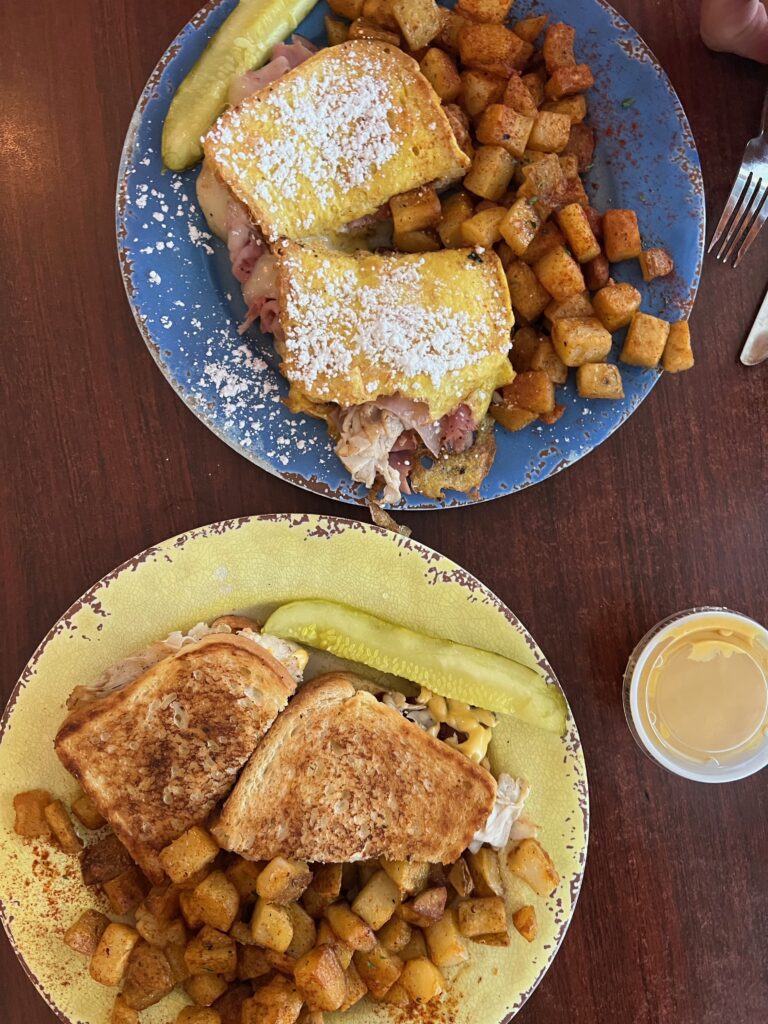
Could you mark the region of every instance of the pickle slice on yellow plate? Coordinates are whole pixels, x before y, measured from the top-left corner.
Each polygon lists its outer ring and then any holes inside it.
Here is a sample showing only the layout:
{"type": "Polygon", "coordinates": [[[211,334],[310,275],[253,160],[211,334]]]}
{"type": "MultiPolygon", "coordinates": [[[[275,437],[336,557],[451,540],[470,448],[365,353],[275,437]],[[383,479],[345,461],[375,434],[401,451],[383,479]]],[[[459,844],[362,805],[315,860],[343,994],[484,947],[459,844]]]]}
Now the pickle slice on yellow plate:
{"type": "Polygon", "coordinates": [[[529,724],[560,734],[565,731],[566,707],[561,691],[532,669],[494,653],[419,633],[342,604],[320,600],[300,600],[281,606],[269,618],[264,627],[264,632],[329,652],[339,657],[412,680],[441,695],[496,712],[513,715],[529,724]]]}
{"type": "Polygon", "coordinates": [[[314,7],[317,0],[241,0],[210,40],[202,54],[177,90],[165,120],[162,138],[162,156],[165,164],[170,170],[181,171],[197,163],[202,157],[201,139],[226,107],[228,88],[235,77],[263,64],[275,45],[287,37],[314,7]]]}

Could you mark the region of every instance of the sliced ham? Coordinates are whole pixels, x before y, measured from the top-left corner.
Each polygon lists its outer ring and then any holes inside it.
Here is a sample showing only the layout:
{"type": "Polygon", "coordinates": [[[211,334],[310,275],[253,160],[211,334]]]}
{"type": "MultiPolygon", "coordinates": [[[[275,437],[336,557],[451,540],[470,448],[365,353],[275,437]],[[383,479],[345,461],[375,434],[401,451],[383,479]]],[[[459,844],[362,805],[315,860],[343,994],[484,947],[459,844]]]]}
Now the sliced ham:
{"type": "Polygon", "coordinates": [[[465,451],[472,445],[477,425],[470,409],[466,404],[462,404],[455,410],[442,418],[439,425],[440,433],[440,446],[457,453],[465,451]]]}
{"type": "Polygon", "coordinates": [[[261,90],[281,77],[288,71],[298,66],[311,56],[316,50],[313,44],[299,36],[294,35],[290,44],[278,43],[273,50],[272,59],[265,65],[259,69],[246,72],[233,80],[228,91],[228,103],[232,106],[236,106],[249,96],[261,90]]]}

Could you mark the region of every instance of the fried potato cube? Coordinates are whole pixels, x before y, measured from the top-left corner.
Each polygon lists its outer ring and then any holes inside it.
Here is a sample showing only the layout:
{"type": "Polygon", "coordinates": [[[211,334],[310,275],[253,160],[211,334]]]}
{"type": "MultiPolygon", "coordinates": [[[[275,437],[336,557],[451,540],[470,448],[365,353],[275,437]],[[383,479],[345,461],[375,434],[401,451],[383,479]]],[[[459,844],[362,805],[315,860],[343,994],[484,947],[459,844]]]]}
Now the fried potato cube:
{"type": "MultiPolygon", "coordinates": [[[[530,361],[539,341],[542,336],[536,328],[531,326],[524,326],[515,330],[512,348],[510,355],[513,367],[516,372],[521,372],[531,369],[530,361]]],[[[474,883],[471,879],[471,875],[467,865],[466,869],[470,879],[470,890],[459,895],[469,895],[474,887],[474,883]]],[[[452,878],[449,873],[449,881],[452,878]]]]}
{"type": "Polygon", "coordinates": [[[193,826],[161,851],[159,857],[162,867],[174,883],[184,882],[197,872],[211,864],[220,849],[214,838],[202,826],[193,826]]]}
{"type": "Polygon", "coordinates": [[[371,950],[376,943],[376,939],[372,929],[357,915],[353,913],[347,904],[339,902],[326,908],[324,915],[337,937],[354,950],[371,950]]]}
{"type": "Polygon", "coordinates": [[[139,1024],[139,1016],[137,1010],[129,1006],[122,994],[119,994],[116,998],[111,1011],[109,1019],[109,1024],[139,1024]]]}
{"type": "Polygon", "coordinates": [[[285,951],[287,955],[296,959],[302,956],[312,948],[316,942],[317,929],[314,921],[299,903],[291,903],[286,908],[289,914],[293,928],[293,934],[290,944],[285,951]]]}
{"type": "Polygon", "coordinates": [[[425,927],[429,924],[440,919],[444,915],[447,896],[447,889],[443,886],[437,886],[423,891],[408,903],[401,904],[397,909],[397,914],[410,924],[419,927],[425,927]]]}
{"type": "Polygon", "coordinates": [[[461,83],[458,102],[469,118],[473,118],[480,114],[487,106],[501,101],[505,88],[505,83],[503,79],[497,76],[481,70],[465,70],[460,75],[461,83]]]}
{"type": "Polygon", "coordinates": [[[46,805],[43,811],[44,816],[52,833],[64,852],[72,854],[79,853],[83,845],[82,841],[75,831],[69,814],[62,801],[56,800],[46,805]]]}
{"type": "Polygon", "coordinates": [[[553,321],[551,339],[558,356],[566,366],[578,366],[590,362],[602,362],[611,350],[612,340],[611,335],[596,317],[580,317],[572,318],[564,317],[553,321]]]}
{"type": "Polygon", "coordinates": [[[578,168],[578,158],[573,154],[560,154],[558,157],[566,182],[570,179],[577,177],[579,173],[578,168]]]}
{"type": "Polygon", "coordinates": [[[251,934],[255,944],[283,953],[289,948],[293,935],[293,926],[290,914],[285,907],[273,904],[260,897],[256,903],[251,921],[251,934]]]}
{"type": "Polygon", "coordinates": [[[45,808],[52,803],[51,796],[47,790],[41,789],[36,789],[16,794],[13,799],[13,803],[15,815],[14,831],[19,835],[26,838],[50,837],[51,829],[45,814],[45,808]]]}
{"type": "Polygon", "coordinates": [[[399,31],[399,25],[392,10],[391,0],[363,0],[361,17],[383,28],[395,31],[399,31]]]}
{"type": "Polygon", "coordinates": [[[375,999],[382,999],[393,985],[399,978],[403,970],[403,960],[396,954],[390,951],[378,942],[371,951],[358,951],[354,954],[353,963],[360,977],[368,990],[375,999]]]}
{"type": "Polygon", "coordinates": [[[163,947],[166,956],[169,962],[176,984],[181,984],[190,977],[190,973],[186,963],[185,957],[186,943],[182,945],[170,944],[163,947]]]}
{"type": "Polygon", "coordinates": [[[423,186],[393,197],[389,202],[395,234],[419,231],[435,226],[439,223],[441,216],[441,209],[440,200],[434,188],[430,186],[423,186]]]}
{"type": "Polygon", "coordinates": [[[299,1018],[303,1003],[302,997],[293,981],[285,977],[277,976],[265,985],[257,989],[253,996],[242,1004],[240,1024],[294,1024],[299,1018]]]}
{"type": "Polygon", "coordinates": [[[438,968],[449,967],[456,967],[465,962],[469,959],[469,952],[458,927],[457,912],[453,909],[449,909],[441,920],[430,925],[425,930],[425,936],[430,959],[438,968]]]}
{"type": "Polygon", "coordinates": [[[551,322],[555,320],[564,318],[595,317],[595,311],[586,291],[571,296],[563,301],[552,300],[545,310],[545,318],[551,322]]]}
{"type": "Polygon", "coordinates": [[[552,73],[545,86],[545,97],[556,100],[567,96],[586,91],[594,85],[594,78],[588,64],[576,64],[558,68],[552,73]]]}
{"type": "Polygon", "coordinates": [[[391,952],[396,953],[406,947],[412,936],[412,928],[406,921],[394,915],[377,933],[377,938],[380,943],[391,952]]]}
{"type": "Polygon", "coordinates": [[[80,856],[80,866],[83,880],[86,885],[91,885],[105,882],[116,877],[135,865],[125,848],[115,835],[108,835],[103,839],[89,845],[83,850],[80,856]]]}
{"type": "Polygon", "coordinates": [[[559,153],[565,149],[569,139],[571,128],[571,122],[567,114],[540,111],[533,125],[528,142],[528,148],[534,151],[559,153]]]}
{"type": "Polygon", "coordinates": [[[513,174],[515,162],[513,157],[501,146],[488,146],[478,147],[470,168],[464,179],[464,186],[471,192],[481,197],[495,202],[499,200],[507,190],[513,174]]]}
{"type": "Polygon", "coordinates": [[[531,118],[518,113],[510,107],[503,104],[491,104],[483,112],[477,127],[477,138],[480,143],[487,145],[500,146],[514,157],[521,157],[525,150],[534,123],[531,118]]]}
{"type": "Polygon", "coordinates": [[[592,399],[622,399],[624,395],[623,385],[619,369],[616,365],[605,363],[585,363],[577,369],[576,378],[577,390],[580,397],[592,399]]]}
{"type": "Polygon", "coordinates": [[[465,245],[461,229],[462,224],[472,216],[474,207],[471,197],[465,192],[459,192],[450,196],[442,202],[442,215],[437,230],[443,245],[447,248],[459,248],[465,245]]]}
{"type": "MultiPolygon", "coordinates": [[[[530,370],[537,371],[544,371],[554,385],[566,384],[568,369],[556,353],[550,338],[540,338],[530,358],[530,370]]],[[[551,409],[540,415],[547,415],[554,412],[556,406],[551,409]]]]}
{"type": "MultiPolygon", "coordinates": [[[[503,387],[502,394],[505,404],[528,410],[537,414],[551,412],[555,405],[554,384],[545,371],[539,370],[529,370],[518,373],[513,382],[503,387]]],[[[494,866],[489,858],[474,865],[470,862],[470,868],[476,890],[480,896],[501,895],[503,888],[498,861],[494,866]]]]}
{"type": "Polygon", "coordinates": [[[193,890],[188,891],[182,891],[179,895],[181,913],[187,925],[190,929],[198,929],[203,925],[202,910],[193,890]]]}
{"type": "Polygon", "coordinates": [[[345,980],[346,990],[343,1002],[339,1008],[342,1013],[365,997],[368,991],[366,986],[355,966],[354,962],[350,962],[345,971],[345,980]]]}
{"type": "Polygon", "coordinates": [[[274,858],[264,867],[257,880],[256,885],[257,894],[264,900],[270,903],[286,904],[298,898],[308,886],[312,880],[312,874],[307,864],[302,861],[288,859],[279,856],[274,858]]]}
{"type": "Polygon", "coordinates": [[[229,931],[233,924],[238,914],[240,906],[240,899],[237,889],[222,871],[213,871],[194,889],[194,894],[199,910],[199,915],[203,923],[221,931],[229,931]]]}
{"type": "Polygon", "coordinates": [[[670,324],[662,319],[637,311],[633,316],[619,358],[622,362],[635,366],[649,368],[656,367],[662,357],[670,331],[670,324]]]}
{"type": "Polygon", "coordinates": [[[513,27],[514,32],[527,42],[534,43],[544,29],[550,15],[543,15],[530,17],[517,21],[513,27]]]}
{"type": "Polygon", "coordinates": [[[342,967],[346,970],[351,962],[354,950],[337,936],[326,919],[319,921],[317,926],[316,945],[328,945],[332,947],[336,956],[342,967]]]}
{"type": "Polygon", "coordinates": [[[539,420],[548,425],[552,425],[558,421],[561,418],[565,411],[565,406],[561,404],[556,404],[554,410],[550,413],[540,415],[539,420]]]}
{"type": "Polygon", "coordinates": [[[393,861],[382,859],[381,865],[400,890],[403,896],[413,896],[426,886],[429,876],[430,865],[422,862],[408,861],[393,861]]]}
{"type": "MultiPolygon", "coordinates": [[[[527,198],[534,204],[541,220],[545,219],[554,207],[559,204],[565,181],[558,158],[555,154],[544,154],[522,167],[522,183],[518,190],[518,196],[527,198]]],[[[532,156],[536,155],[531,151],[532,156]]]]}
{"type": "Polygon", "coordinates": [[[583,208],[578,203],[566,205],[556,215],[558,223],[574,256],[578,263],[585,263],[597,257],[601,253],[600,245],[593,232],[583,208]]]}
{"type": "Polygon", "coordinates": [[[64,933],[63,938],[64,943],[75,951],[91,957],[96,950],[102,935],[110,923],[109,918],[105,915],[93,909],[87,909],[67,929],[64,933]]]}
{"type": "Polygon", "coordinates": [[[397,906],[401,901],[400,889],[397,885],[384,870],[378,870],[362,889],[351,905],[351,910],[361,918],[375,931],[382,927],[393,915],[397,906]]]}
{"type": "Polygon", "coordinates": [[[501,239],[500,226],[507,212],[503,207],[495,206],[476,213],[470,218],[461,224],[461,234],[462,244],[489,248],[501,239]]]}
{"type": "Polygon", "coordinates": [[[133,927],[119,923],[110,923],[103,932],[90,961],[89,972],[94,980],[105,986],[117,986],[122,980],[131,954],[139,939],[139,934],[133,927]]]}
{"type": "Polygon", "coordinates": [[[565,238],[554,220],[545,222],[539,229],[531,243],[520,258],[531,266],[548,253],[561,248],[565,246],[565,238]]]}
{"type": "Polygon", "coordinates": [[[176,1018],[175,1024],[222,1024],[222,1017],[215,1009],[200,1007],[187,1006],[180,1011],[176,1018]]]}
{"type": "Polygon", "coordinates": [[[585,120],[587,112],[587,104],[586,97],[582,94],[579,94],[558,100],[549,101],[543,104],[542,111],[551,112],[567,115],[570,120],[572,125],[581,123],[585,120]]]}
{"type": "Polygon", "coordinates": [[[400,46],[400,37],[398,33],[382,28],[375,23],[367,19],[361,17],[353,21],[349,28],[349,39],[361,39],[374,40],[396,46],[400,46]]]}
{"type": "Polygon", "coordinates": [[[479,944],[491,946],[505,947],[510,945],[510,938],[508,930],[506,931],[475,936],[473,941],[479,944]]]}
{"type": "Polygon", "coordinates": [[[642,251],[641,241],[636,212],[629,210],[610,209],[603,214],[604,247],[606,256],[611,263],[639,257],[642,251]]]}
{"type": "Polygon", "coordinates": [[[132,867],[113,879],[104,882],[102,886],[105,895],[114,914],[121,916],[127,914],[141,903],[147,891],[147,884],[137,868],[132,867]]]}
{"type": "Polygon", "coordinates": [[[400,982],[396,982],[390,989],[384,998],[383,1003],[403,1007],[408,1007],[411,1003],[411,998],[403,987],[400,982]]]}
{"type": "MultiPolygon", "coordinates": [[[[258,978],[271,974],[273,969],[266,955],[266,951],[254,945],[237,945],[237,978],[244,981],[258,978]]],[[[201,977],[213,978],[213,975],[202,975],[201,977]]]]}
{"type": "Polygon", "coordinates": [[[90,830],[95,830],[101,828],[106,822],[91,798],[87,794],[83,793],[77,798],[73,802],[71,806],[72,811],[84,827],[90,830]]]}
{"type": "Polygon", "coordinates": [[[410,50],[414,51],[426,46],[437,36],[442,27],[442,20],[439,7],[433,0],[389,0],[391,8],[410,50]]]}
{"type": "Polygon", "coordinates": [[[326,15],[324,18],[324,25],[329,46],[335,46],[347,41],[349,34],[349,29],[347,24],[337,19],[326,15]]]}
{"type": "Polygon", "coordinates": [[[640,292],[630,284],[622,283],[607,285],[594,294],[592,301],[595,312],[605,327],[612,332],[616,331],[628,325],[639,308],[641,301],[640,292]]]}
{"type": "Polygon", "coordinates": [[[519,37],[513,32],[500,24],[472,24],[463,27],[459,33],[459,54],[463,65],[507,78],[515,71],[523,68],[533,52],[533,46],[519,37]]]}
{"type": "Polygon", "coordinates": [[[448,119],[458,145],[469,158],[472,159],[475,151],[470,132],[469,119],[466,113],[458,104],[452,103],[446,103],[443,107],[445,113],[448,119]]]}
{"type": "Polygon", "coordinates": [[[512,0],[459,0],[456,9],[457,13],[475,22],[496,22],[500,23],[505,21],[512,5],[512,0]]]}
{"type": "Polygon", "coordinates": [[[419,1002],[428,1002],[439,995],[445,988],[445,980],[439,968],[424,956],[408,961],[405,965],[399,980],[401,985],[412,999],[419,1002]]]}
{"type": "Polygon", "coordinates": [[[521,78],[524,84],[529,91],[537,109],[542,105],[545,99],[545,80],[542,68],[539,70],[522,75],[521,78]]]}
{"type": "Polygon", "coordinates": [[[458,903],[457,907],[459,932],[464,936],[472,938],[479,936],[504,932],[507,926],[505,904],[503,899],[499,896],[491,896],[466,899],[458,903]]]}
{"type": "Polygon", "coordinates": [[[535,239],[541,225],[538,215],[528,199],[521,197],[512,204],[501,221],[499,227],[500,234],[516,256],[521,257],[529,248],[535,239]]]}
{"type": "Polygon", "coordinates": [[[518,259],[509,264],[506,273],[512,306],[516,313],[528,321],[537,320],[550,301],[550,295],[542,286],[529,266],[518,259]]]}
{"type": "Polygon", "coordinates": [[[455,62],[450,55],[441,49],[431,46],[420,61],[420,66],[422,73],[428,80],[439,97],[444,102],[451,102],[458,97],[461,86],[461,79],[455,62]]]}
{"type": "Polygon", "coordinates": [[[568,143],[563,151],[564,156],[571,154],[577,157],[579,173],[585,173],[590,169],[594,156],[596,140],[594,128],[590,125],[582,123],[572,123],[568,143]]]}
{"type": "Polygon", "coordinates": [[[439,251],[441,247],[437,234],[432,231],[419,230],[393,234],[393,247],[402,252],[415,253],[439,251]]]}
{"type": "Polygon", "coordinates": [[[663,353],[662,364],[664,370],[673,373],[690,369],[694,364],[694,358],[691,345],[690,330],[688,321],[679,321],[670,325],[668,337],[663,353]]]}
{"type": "Polygon", "coordinates": [[[509,107],[518,113],[529,118],[534,119],[537,115],[538,109],[529,91],[518,73],[513,73],[507,83],[503,95],[502,101],[505,106],[509,107]]]}
{"type": "Polygon", "coordinates": [[[242,901],[247,904],[255,901],[258,895],[256,884],[264,865],[258,862],[248,861],[238,857],[233,863],[227,866],[224,873],[228,881],[233,885],[242,901]]]}
{"type": "Polygon", "coordinates": [[[510,432],[517,432],[525,428],[537,419],[537,414],[527,410],[502,402],[491,404],[489,411],[493,419],[510,432]]]}
{"type": "Polygon", "coordinates": [[[545,254],[534,265],[534,272],[545,289],[556,299],[562,301],[585,290],[585,284],[582,272],[578,264],[563,246],[545,254]]]}
{"type": "Polygon", "coordinates": [[[596,291],[606,286],[610,277],[610,265],[605,255],[601,253],[583,267],[583,271],[587,288],[591,291],[596,291]]]}
{"type": "Polygon", "coordinates": [[[575,65],[574,49],[575,35],[575,30],[572,26],[560,22],[550,24],[547,28],[542,48],[542,52],[547,71],[550,75],[559,68],[575,65]]]}
{"type": "Polygon", "coordinates": [[[662,248],[651,248],[639,254],[639,259],[642,275],[645,282],[649,282],[653,279],[666,276],[672,273],[674,269],[674,262],[671,256],[662,248]]]}
{"type": "Polygon", "coordinates": [[[398,953],[401,960],[406,961],[427,956],[427,950],[425,937],[423,931],[413,927],[411,937],[406,945],[398,953]]]}
{"type": "MultiPolygon", "coordinates": [[[[464,897],[469,896],[472,892],[474,887],[474,883],[466,861],[464,857],[460,857],[451,867],[448,873],[448,880],[458,895],[464,897]]],[[[529,328],[524,329],[531,331],[535,336],[536,332],[529,328]]],[[[515,336],[515,342],[517,339],[517,335],[521,333],[519,330],[515,336]]]]}
{"type": "Polygon", "coordinates": [[[540,896],[549,896],[554,892],[560,881],[559,876],[550,857],[537,840],[529,838],[523,840],[518,846],[510,851],[507,856],[507,865],[509,870],[524,881],[540,896]]]}
{"type": "Polygon", "coordinates": [[[197,974],[208,973],[226,975],[234,974],[237,966],[236,943],[230,936],[206,925],[198,933],[189,943],[185,952],[185,961],[191,974],[197,974]]]}
{"type": "Polygon", "coordinates": [[[330,946],[317,946],[302,956],[296,963],[294,973],[295,983],[299,993],[304,1001],[311,1010],[330,1011],[336,1010],[343,1004],[346,993],[345,973],[330,946]]]}
{"type": "Polygon", "coordinates": [[[152,915],[161,921],[165,922],[178,916],[180,906],[179,891],[174,885],[166,885],[162,886],[153,886],[146,895],[137,913],[146,913],[152,915]]]}
{"type": "Polygon", "coordinates": [[[157,1003],[175,987],[176,982],[167,958],[162,950],[141,941],[134,948],[129,959],[124,976],[122,992],[127,1004],[134,1009],[142,1010],[157,1003]]]}
{"type": "Polygon", "coordinates": [[[458,55],[459,49],[459,32],[471,22],[463,17],[453,10],[449,11],[441,8],[442,25],[435,42],[443,49],[454,55],[458,55]]]}
{"type": "Polygon", "coordinates": [[[359,18],[362,14],[363,0],[328,0],[330,9],[335,13],[351,21],[359,18]]]}

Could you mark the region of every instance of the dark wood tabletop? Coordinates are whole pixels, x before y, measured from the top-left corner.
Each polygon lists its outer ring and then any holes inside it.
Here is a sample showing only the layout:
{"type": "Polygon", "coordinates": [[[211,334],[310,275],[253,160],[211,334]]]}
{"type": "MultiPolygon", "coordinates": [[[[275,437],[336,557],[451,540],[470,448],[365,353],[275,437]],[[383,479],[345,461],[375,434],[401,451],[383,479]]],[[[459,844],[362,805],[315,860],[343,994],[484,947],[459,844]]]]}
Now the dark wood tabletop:
{"type": "MultiPolygon", "coordinates": [[[[768,366],[745,370],[736,356],[768,281],[768,228],[737,272],[707,261],[691,322],[697,362],[692,373],[665,378],[620,431],[582,461],[542,485],[482,506],[404,516],[416,537],[464,565],[498,594],[531,629],[561,678],[581,730],[590,778],[592,823],[589,858],[581,899],[561,953],[518,1020],[548,1024],[757,1024],[768,1019],[768,774],[723,787],[687,783],[656,768],[638,751],[625,725],[620,696],[622,672],[632,647],[650,626],[673,611],[699,604],[723,604],[768,621],[768,366]]],[[[137,97],[164,47],[197,8],[197,0],[101,0],[97,3],[38,1],[0,4],[0,307],[4,326],[0,386],[2,694],[7,696],[35,646],[62,611],[101,575],[153,542],[213,520],[289,510],[365,518],[364,511],[300,491],[250,465],[214,437],[173,394],[141,341],[124,295],[114,246],[114,185],[123,138],[137,97]]],[[[616,5],[648,41],[680,94],[701,152],[710,221],[719,216],[747,139],[756,132],[767,75],[757,64],[708,52],[697,38],[697,0],[619,0],[616,5]]],[[[0,941],[0,1020],[13,1024],[54,1021],[5,942],[0,941]]]]}

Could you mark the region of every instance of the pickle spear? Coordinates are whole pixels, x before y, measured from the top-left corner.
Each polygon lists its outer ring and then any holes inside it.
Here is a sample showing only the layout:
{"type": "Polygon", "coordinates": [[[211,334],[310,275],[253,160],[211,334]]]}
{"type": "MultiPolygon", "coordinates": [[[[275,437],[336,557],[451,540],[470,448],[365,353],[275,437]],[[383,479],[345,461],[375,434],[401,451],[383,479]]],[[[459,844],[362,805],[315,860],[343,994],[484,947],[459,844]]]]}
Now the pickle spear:
{"type": "Polygon", "coordinates": [[[263,64],[275,45],[290,34],[314,6],[317,0],[241,0],[210,40],[200,57],[176,91],[164,123],[162,139],[162,156],[165,164],[170,170],[181,171],[197,163],[202,157],[201,139],[225,108],[230,84],[237,76],[263,64]]]}
{"type": "Polygon", "coordinates": [[[529,724],[560,734],[565,732],[566,704],[559,688],[549,684],[534,670],[494,653],[418,633],[345,605],[322,600],[300,600],[281,606],[269,618],[264,627],[264,632],[332,653],[339,657],[412,680],[441,695],[492,711],[513,715],[529,724]]]}

